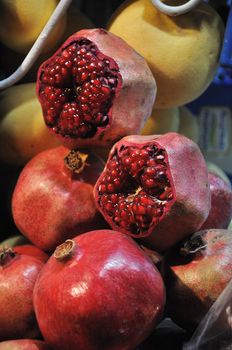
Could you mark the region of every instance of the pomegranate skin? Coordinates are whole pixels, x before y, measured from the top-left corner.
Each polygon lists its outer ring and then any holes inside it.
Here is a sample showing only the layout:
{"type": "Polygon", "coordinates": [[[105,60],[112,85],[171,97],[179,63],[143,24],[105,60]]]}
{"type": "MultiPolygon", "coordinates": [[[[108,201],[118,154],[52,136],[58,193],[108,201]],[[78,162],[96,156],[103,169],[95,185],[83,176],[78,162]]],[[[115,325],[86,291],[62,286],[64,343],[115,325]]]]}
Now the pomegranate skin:
{"type": "MultiPolygon", "coordinates": [[[[99,28],[82,30],[69,37],[63,45],[56,51],[54,55],[42,64],[38,72],[37,81],[37,94],[42,107],[45,121],[51,132],[55,132],[56,135],[65,146],[71,149],[76,148],[94,146],[101,147],[110,146],[122,137],[126,135],[139,133],[151,113],[155,100],[157,88],[154,78],[144,58],[140,55],[123,40],[115,35],[99,28]],[[117,77],[118,84],[115,88],[115,93],[106,101],[107,107],[105,114],[108,118],[108,122],[97,127],[95,131],[90,132],[91,135],[78,136],[60,132],[55,125],[60,117],[59,115],[61,108],[55,118],[55,122],[50,122],[51,119],[48,114],[48,108],[51,104],[49,98],[43,98],[43,90],[45,86],[51,86],[51,84],[44,84],[43,79],[44,72],[48,66],[53,64],[56,58],[61,55],[62,51],[72,44],[84,40],[88,40],[96,46],[96,50],[100,60],[108,59],[113,72],[117,77]]],[[[88,106],[92,106],[93,102],[89,100],[89,95],[84,95],[79,105],[84,101],[88,106]]],[[[68,102],[75,102],[78,97],[72,84],[72,87],[75,98],[68,98],[68,102]]],[[[77,84],[79,95],[84,87],[83,82],[77,84]]],[[[88,118],[94,116],[94,111],[88,108],[88,118]]],[[[78,110],[78,115],[86,113],[83,110],[78,110]]],[[[66,84],[58,84],[58,87],[64,88],[66,84]]],[[[87,81],[91,83],[92,79],[88,77],[87,81]]],[[[76,79],[75,73],[71,79],[76,79]]],[[[73,125],[70,129],[74,130],[73,125]]]]}
{"type": "Polygon", "coordinates": [[[29,339],[19,339],[17,340],[7,340],[9,341],[0,342],[0,350],[52,350],[49,346],[42,341],[29,339]]]}
{"type": "Polygon", "coordinates": [[[34,305],[37,319],[45,341],[55,349],[60,350],[132,350],[150,334],[162,316],[165,300],[165,291],[162,277],[152,262],[132,239],[118,232],[109,230],[100,230],[86,233],[74,238],[75,245],[73,251],[62,260],[57,260],[56,250],[51,257],[37,280],[34,291],[34,305]]]}
{"type": "Polygon", "coordinates": [[[218,228],[227,229],[231,220],[232,216],[232,192],[231,188],[220,176],[214,173],[209,172],[209,180],[211,196],[211,207],[208,218],[206,220],[202,225],[201,230],[214,228],[218,228]]]}
{"type": "Polygon", "coordinates": [[[165,282],[167,289],[167,314],[175,323],[189,331],[193,331],[204,317],[223,290],[232,278],[232,231],[221,229],[211,229],[197,232],[179,247],[172,251],[166,258],[165,264],[163,269],[165,282]]]}
{"type": "Polygon", "coordinates": [[[34,257],[40,260],[45,263],[48,259],[48,255],[43,251],[37,247],[33,245],[29,244],[23,244],[25,245],[17,246],[16,246],[13,248],[14,252],[18,253],[19,254],[24,254],[28,256],[34,257]]]}
{"type": "MultiPolygon", "coordinates": [[[[164,252],[169,249],[184,238],[199,229],[208,216],[210,208],[210,196],[207,167],[203,156],[199,148],[193,141],[177,133],[171,132],[161,135],[151,135],[147,136],[133,135],[125,137],[115,144],[111,150],[107,161],[104,170],[97,181],[94,190],[94,194],[97,207],[113,230],[119,230],[124,233],[140,240],[145,244],[159,252],[164,252]],[[172,195],[171,200],[164,197],[162,213],[156,220],[152,215],[149,224],[144,231],[138,232],[134,232],[130,229],[122,227],[111,218],[114,217],[106,212],[107,204],[101,206],[102,186],[104,184],[107,170],[115,156],[120,158],[127,147],[136,149],[140,152],[146,148],[151,146],[163,151],[165,161],[162,164],[166,170],[166,174],[169,179],[168,185],[172,195]]],[[[135,196],[141,189],[147,193],[150,188],[145,188],[141,179],[148,167],[136,170],[136,176],[139,175],[136,180],[136,186],[128,196],[127,201],[131,202],[131,197],[135,196]]],[[[135,163],[139,163],[145,156],[141,156],[135,163]]],[[[146,223],[147,211],[144,215],[144,222],[146,223]]],[[[144,211],[148,210],[148,205],[143,207],[144,211]]],[[[152,200],[156,196],[151,193],[152,200]]],[[[111,168],[108,175],[112,176],[111,168]]],[[[122,183],[123,182],[119,177],[119,183],[122,183]]],[[[157,163],[155,167],[161,165],[157,163]]],[[[123,162],[126,163],[125,157],[123,162]]]]}
{"type": "Polygon", "coordinates": [[[22,338],[35,338],[40,335],[37,323],[35,317],[32,298],[34,285],[40,271],[48,258],[45,253],[33,246],[29,252],[29,246],[20,246],[13,249],[14,254],[5,253],[6,257],[1,259],[0,268],[0,287],[1,291],[0,296],[0,340],[4,340],[22,338]]]}
{"type": "Polygon", "coordinates": [[[46,251],[52,251],[55,247],[66,239],[95,228],[104,227],[106,226],[103,219],[97,210],[93,196],[93,187],[97,179],[103,168],[104,164],[100,159],[90,154],[86,162],[90,165],[86,165],[81,173],[74,175],[68,170],[64,164],[64,159],[70,151],[66,148],[61,146],[56,148],[42,152],[36,156],[25,166],[20,175],[13,193],[12,202],[12,212],[15,223],[19,230],[36,246],[46,251]]]}

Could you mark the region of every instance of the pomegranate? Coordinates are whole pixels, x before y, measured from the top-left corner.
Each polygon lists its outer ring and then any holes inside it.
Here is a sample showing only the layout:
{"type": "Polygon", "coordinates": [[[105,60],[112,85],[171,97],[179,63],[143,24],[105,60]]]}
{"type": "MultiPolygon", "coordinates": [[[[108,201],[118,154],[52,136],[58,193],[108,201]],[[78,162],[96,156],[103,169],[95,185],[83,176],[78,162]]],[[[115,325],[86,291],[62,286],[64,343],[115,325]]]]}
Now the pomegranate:
{"type": "Polygon", "coordinates": [[[201,229],[220,228],[227,229],[232,218],[232,193],[231,186],[229,186],[227,182],[218,175],[212,172],[209,172],[209,180],[211,195],[211,207],[208,218],[202,225],[201,229]]]}
{"type": "Polygon", "coordinates": [[[37,83],[37,94],[42,107],[45,122],[51,131],[56,134],[66,147],[73,148],[91,146],[105,147],[107,145],[111,145],[125,135],[139,133],[151,113],[156,94],[156,84],[152,74],[144,58],[137,53],[120,38],[102,29],[89,29],[79,31],[68,38],[62,46],[56,51],[54,55],[42,64],[38,72],[37,83]]]}
{"type": "Polygon", "coordinates": [[[162,277],[152,262],[138,245],[129,237],[119,232],[108,230],[96,230],[77,236],[72,240],[68,240],[56,248],[37,280],[34,290],[34,304],[36,315],[42,335],[47,343],[57,350],[132,350],[148,336],[161,318],[165,302],[165,292],[162,277]]]}
{"type": "Polygon", "coordinates": [[[14,190],[12,201],[12,211],[14,220],[19,230],[32,242],[40,248],[46,251],[54,250],[55,247],[66,239],[89,230],[106,226],[103,219],[97,209],[95,203],[93,195],[93,188],[96,181],[104,166],[104,163],[92,153],[86,154],[73,150],[71,152],[66,148],[62,146],[42,152],[34,157],[24,168],[19,176],[18,181],[14,190]]]}
{"type": "Polygon", "coordinates": [[[9,341],[0,342],[0,350],[51,350],[51,348],[46,344],[42,341],[35,340],[29,339],[19,339],[17,340],[7,340],[9,341]]]}
{"type": "Polygon", "coordinates": [[[34,285],[38,275],[48,258],[48,256],[37,247],[29,246],[19,246],[21,247],[8,248],[0,247],[0,320],[0,340],[14,339],[19,338],[35,338],[40,334],[35,317],[32,298],[34,285]]]}
{"type": "Polygon", "coordinates": [[[96,204],[99,210],[113,229],[118,230],[135,238],[140,238],[151,247],[159,251],[165,251],[179,241],[199,228],[208,216],[210,205],[210,195],[207,170],[204,159],[198,147],[194,142],[182,135],[175,133],[169,133],[162,135],[141,136],[137,135],[125,137],[113,146],[103,172],[97,182],[94,189],[96,204]]]}
{"type": "Polygon", "coordinates": [[[221,229],[212,229],[208,230],[203,230],[196,233],[179,246],[170,252],[166,258],[165,267],[165,279],[168,293],[167,298],[167,313],[175,323],[186,329],[191,331],[195,329],[205,315],[228,283],[232,278],[232,231],[221,229]]]}

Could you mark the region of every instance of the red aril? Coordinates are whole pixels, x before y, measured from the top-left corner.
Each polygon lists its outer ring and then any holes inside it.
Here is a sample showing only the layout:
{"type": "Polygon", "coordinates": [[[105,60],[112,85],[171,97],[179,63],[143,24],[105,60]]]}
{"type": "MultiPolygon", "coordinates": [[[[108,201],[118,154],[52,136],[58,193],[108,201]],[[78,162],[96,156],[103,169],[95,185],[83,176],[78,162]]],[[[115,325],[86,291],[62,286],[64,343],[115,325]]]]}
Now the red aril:
{"type": "Polygon", "coordinates": [[[86,154],[73,150],[71,152],[66,148],[62,146],[42,152],[36,156],[25,166],[20,175],[13,194],[12,203],[12,210],[15,223],[19,230],[34,244],[40,248],[47,251],[52,250],[66,239],[87,231],[97,228],[105,227],[104,221],[96,207],[93,195],[93,187],[103,168],[104,164],[101,160],[92,153],[86,154]]]}
{"type": "Polygon", "coordinates": [[[35,317],[32,298],[34,285],[40,271],[48,258],[46,254],[36,247],[31,246],[23,246],[11,248],[0,247],[0,329],[0,340],[14,339],[19,338],[35,338],[40,334],[35,317]]]}
{"type": "Polygon", "coordinates": [[[57,350],[132,350],[150,334],[162,317],[165,301],[165,292],[162,277],[152,262],[138,245],[129,237],[119,232],[108,230],[99,230],[83,234],[58,246],[41,273],[36,283],[34,291],[34,304],[36,315],[42,335],[47,343],[57,350]]]}
{"type": "Polygon", "coordinates": [[[123,138],[113,146],[105,167],[95,186],[94,192],[97,207],[111,227],[135,238],[141,238],[143,242],[148,244],[158,251],[165,251],[179,241],[199,228],[208,216],[210,205],[210,195],[207,170],[205,161],[198,147],[194,142],[182,135],[175,133],[168,133],[163,135],[140,136],[134,135],[123,138]]]}
{"type": "Polygon", "coordinates": [[[232,231],[220,229],[212,229],[197,232],[179,246],[170,252],[166,258],[164,269],[165,278],[167,290],[167,314],[175,323],[184,328],[191,331],[196,328],[221,293],[232,278],[232,231]]]}
{"type": "Polygon", "coordinates": [[[111,144],[125,135],[139,133],[150,114],[155,100],[156,92],[156,84],[152,74],[144,58],[137,53],[121,39],[103,29],[90,29],[79,31],[71,36],[54,55],[42,64],[38,72],[37,85],[37,94],[42,107],[45,122],[52,132],[56,134],[63,143],[69,148],[84,147],[93,145],[103,147],[111,144]]]}

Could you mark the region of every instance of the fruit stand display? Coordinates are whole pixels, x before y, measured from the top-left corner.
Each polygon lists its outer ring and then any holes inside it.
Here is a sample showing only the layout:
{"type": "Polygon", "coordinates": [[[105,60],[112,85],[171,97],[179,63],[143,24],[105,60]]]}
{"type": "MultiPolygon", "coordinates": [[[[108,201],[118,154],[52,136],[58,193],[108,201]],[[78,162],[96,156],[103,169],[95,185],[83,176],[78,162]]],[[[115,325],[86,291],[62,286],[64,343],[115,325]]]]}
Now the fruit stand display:
{"type": "Polygon", "coordinates": [[[199,0],[164,2],[157,0],[48,0],[44,1],[0,0],[0,211],[0,350],[215,350],[229,349],[232,345],[231,285],[232,281],[232,124],[231,43],[232,11],[228,0],[205,2],[199,0]]]}

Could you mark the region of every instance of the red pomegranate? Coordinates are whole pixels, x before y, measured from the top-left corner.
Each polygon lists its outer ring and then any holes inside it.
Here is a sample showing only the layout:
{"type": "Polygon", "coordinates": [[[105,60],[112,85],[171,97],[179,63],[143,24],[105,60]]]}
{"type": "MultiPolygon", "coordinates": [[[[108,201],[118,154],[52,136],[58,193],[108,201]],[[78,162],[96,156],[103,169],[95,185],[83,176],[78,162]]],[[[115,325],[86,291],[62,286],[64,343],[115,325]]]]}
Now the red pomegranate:
{"type": "Polygon", "coordinates": [[[232,218],[232,193],[231,186],[229,186],[227,182],[218,175],[212,172],[209,172],[209,180],[211,196],[211,207],[208,218],[202,225],[201,230],[206,229],[216,228],[220,228],[227,229],[232,218]]]}
{"type": "Polygon", "coordinates": [[[19,230],[32,242],[41,249],[48,251],[53,250],[57,245],[74,236],[92,229],[105,227],[104,221],[96,207],[93,195],[93,188],[96,181],[104,166],[104,163],[92,153],[86,154],[73,150],[71,152],[66,148],[62,146],[56,148],[44,151],[37,155],[25,166],[20,175],[13,194],[12,203],[12,210],[15,223],[19,230]]]}
{"type": "Polygon", "coordinates": [[[49,346],[42,341],[35,340],[29,339],[20,339],[16,340],[10,340],[2,342],[0,342],[0,350],[52,350],[49,346]]]}
{"type": "Polygon", "coordinates": [[[23,338],[35,338],[40,334],[35,317],[32,298],[34,285],[40,271],[49,257],[37,247],[30,246],[29,245],[11,248],[0,247],[0,329],[0,340],[23,338]]]}
{"type": "Polygon", "coordinates": [[[152,74],[144,58],[136,52],[122,39],[103,29],[90,29],[79,31],[71,36],[53,56],[42,64],[38,72],[37,83],[37,92],[42,108],[46,125],[55,133],[66,146],[72,149],[77,147],[96,146],[104,147],[129,134],[139,133],[150,114],[155,100],[156,92],[156,84],[152,74]]]}
{"type": "Polygon", "coordinates": [[[34,304],[36,315],[42,335],[47,343],[57,350],[134,350],[137,345],[143,341],[154,328],[162,316],[165,300],[165,292],[162,278],[155,266],[138,245],[129,237],[119,232],[108,230],[100,230],[86,233],[69,240],[58,246],[41,273],[36,283],[34,291],[34,304]]]}
{"type": "Polygon", "coordinates": [[[177,248],[170,253],[167,257],[164,270],[166,275],[165,279],[167,288],[167,313],[175,323],[188,330],[194,330],[232,278],[232,231],[221,229],[212,229],[197,232],[177,248]]]}
{"type": "Polygon", "coordinates": [[[182,135],[175,133],[168,133],[163,135],[155,135],[143,136],[135,135],[126,137],[115,144],[111,151],[104,170],[97,182],[94,190],[96,205],[113,230],[118,230],[135,238],[141,238],[146,243],[158,251],[165,251],[179,241],[199,228],[208,216],[210,205],[210,195],[207,170],[204,159],[198,147],[194,142],[182,135]]]}

